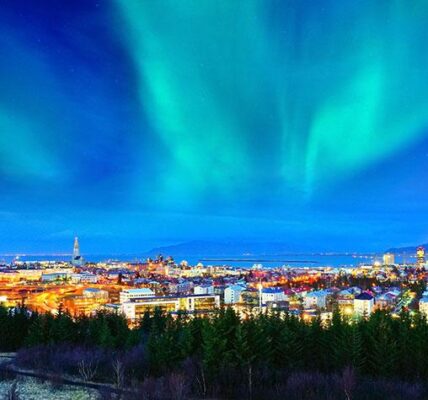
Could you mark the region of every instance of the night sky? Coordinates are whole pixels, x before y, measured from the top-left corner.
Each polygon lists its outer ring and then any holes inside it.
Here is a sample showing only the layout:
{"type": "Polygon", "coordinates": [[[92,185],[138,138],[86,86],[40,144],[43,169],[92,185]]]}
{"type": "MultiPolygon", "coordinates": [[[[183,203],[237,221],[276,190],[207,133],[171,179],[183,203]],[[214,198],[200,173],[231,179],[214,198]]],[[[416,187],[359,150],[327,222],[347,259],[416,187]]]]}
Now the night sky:
{"type": "Polygon", "coordinates": [[[424,0],[276,0],[185,0],[51,1],[3,0],[0,5],[0,252],[42,253],[71,251],[74,234],[80,236],[83,253],[137,252],[189,240],[286,243],[291,250],[383,250],[388,247],[428,242],[428,3],[424,0]]]}

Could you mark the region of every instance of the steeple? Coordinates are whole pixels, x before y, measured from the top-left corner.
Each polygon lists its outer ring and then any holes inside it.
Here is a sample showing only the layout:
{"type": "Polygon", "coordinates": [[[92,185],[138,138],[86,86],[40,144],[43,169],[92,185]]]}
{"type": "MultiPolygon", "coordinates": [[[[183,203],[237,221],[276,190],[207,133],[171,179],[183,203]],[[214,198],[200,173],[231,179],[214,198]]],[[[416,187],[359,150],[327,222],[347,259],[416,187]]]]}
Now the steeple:
{"type": "Polygon", "coordinates": [[[73,252],[72,259],[72,264],[76,266],[80,266],[83,265],[83,259],[80,254],[80,248],[79,244],[78,237],[75,237],[74,242],[73,252]]]}
{"type": "Polygon", "coordinates": [[[73,255],[73,259],[77,258],[75,257],[80,257],[80,251],[78,237],[75,237],[74,242],[73,255]]]}

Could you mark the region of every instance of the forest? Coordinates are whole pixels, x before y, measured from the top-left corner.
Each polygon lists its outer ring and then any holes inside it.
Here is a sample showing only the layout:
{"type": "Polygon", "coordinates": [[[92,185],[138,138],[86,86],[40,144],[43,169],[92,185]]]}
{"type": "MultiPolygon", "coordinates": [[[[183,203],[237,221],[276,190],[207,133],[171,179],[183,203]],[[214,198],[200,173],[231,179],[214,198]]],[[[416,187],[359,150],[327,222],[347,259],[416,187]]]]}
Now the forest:
{"type": "Polygon", "coordinates": [[[331,320],[324,324],[318,317],[308,321],[289,315],[281,315],[276,313],[239,316],[230,308],[223,309],[209,317],[190,317],[183,314],[175,318],[158,311],[152,314],[145,314],[136,328],[130,329],[122,315],[101,312],[91,317],[82,316],[74,317],[60,310],[58,315],[31,313],[24,308],[9,310],[0,307],[0,352],[17,351],[16,363],[18,367],[29,370],[49,372],[62,376],[76,376],[88,382],[109,382],[120,388],[131,389],[141,399],[278,399],[428,399],[426,383],[428,376],[428,323],[419,313],[402,313],[398,319],[378,310],[367,319],[352,320],[335,312],[331,320]]]}

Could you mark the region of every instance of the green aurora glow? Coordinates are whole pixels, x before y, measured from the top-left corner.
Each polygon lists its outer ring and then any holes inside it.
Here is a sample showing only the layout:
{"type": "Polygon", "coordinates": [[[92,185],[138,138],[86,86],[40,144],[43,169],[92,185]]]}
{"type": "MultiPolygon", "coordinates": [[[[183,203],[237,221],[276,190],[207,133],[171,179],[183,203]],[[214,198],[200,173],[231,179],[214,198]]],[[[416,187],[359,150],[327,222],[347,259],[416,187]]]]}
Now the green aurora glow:
{"type": "Polygon", "coordinates": [[[425,1],[414,1],[410,7],[408,0],[351,2],[271,1],[168,1],[146,2],[123,0],[118,2],[125,22],[124,31],[138,72],[140,100],[154,129],[168,147],[170,163],[159,180],[163,193],[203,192],[207,187],[229,194],[242,187],[242,182],[251,182],[259,169],[268,168],[272,174],[280,170],[284,188],[291,188],[309,196],[321,186],[330,185],[392,154],[416,139],[428,122],[428,80],[419,80],[420,75],[428,69],[426,20],[428,15],[425,1]]]}

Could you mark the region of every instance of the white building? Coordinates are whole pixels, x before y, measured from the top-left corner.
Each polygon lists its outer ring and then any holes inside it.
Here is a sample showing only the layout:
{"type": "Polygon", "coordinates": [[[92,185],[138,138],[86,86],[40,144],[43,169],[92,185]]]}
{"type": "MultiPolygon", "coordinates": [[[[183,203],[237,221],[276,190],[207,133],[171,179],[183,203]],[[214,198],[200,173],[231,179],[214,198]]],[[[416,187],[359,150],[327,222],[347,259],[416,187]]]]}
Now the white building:
{"type": "Polygon", "coordinates": [[[194,286],[194,294],[197,295],[204,295],[213,294],[214,292],[214,286],[209,284],[202,284],[204,285],[200,285],[194,286]]]}
{"type": "Polygon", "coordinates": [[[192,288],[194,284],[190,281],[185,280],[181,280],[181,281],[169,283],[169,292],[172,293],[176,293],[181,294],[189,292],[192,288]]]}
{"type": "Polygon", "coordinates": [[[243,286],[239,285],[232,285],[227,287],[224,291],[224,303],[227,304],[232,304],[239,303],[241,300],[241,296],[242,292],[246,289],[243,286]]]}
{"type": "Polygon", "coordinates": [[[285,298],[285,294],[283,290],[279,288],[266,288],[262,289],[262,304],[265,304],[269,302],[273,302],[284,301],[286,297],[285,298]]]}
{"type": "Polygon", "coordinates": [[[362,293],[355,297],[354,300],[354,311],[357,315],[362,316],[368,316],[373,312],[374,302],[374,297],[370,294],[366,292],[362,292],[362,293]]]}
{"type": "Polygon", "coordinates": [[[153,297],[156,295],[155,294],[151,289],[147,288],[140,288],[138,289],[127,289],[120,292],[120,303],[124,304],[122,303],[128,302],[132,300],[149,297],[153,297]]]}
{"type": "Polygon", "coordinates": [[[108,291],[102,289],[94,288],[87,288],[83,290],[83,296],[87,298],[90,298],[102,300],[108,300],[109,296],[109,295],[108,291]]]}
{"type": "Polygon", "coordinates": [[[329,293],[324,290],[320,290],[318,291],[308,292],[305,297],[304,295],[303,301],[303,305],[305,309],[312,309],[316,308],[320,309],[326,307],[326,303],[327,297],[329,293]]]}
{"type": "Polygon", "coordinates": [[[419,301],[419,310],[421,314],[428,318],[428,297],[422,297],[419,301]]]}
{"type": "Polygon", "coordinates": [[[71,274],[71,282],[74,283],[78,283],[82,282],[89,283],[97,283],[98,279],[98,276],[94,274],[86,272],[82,273],[75,273],[71,274]]]}

